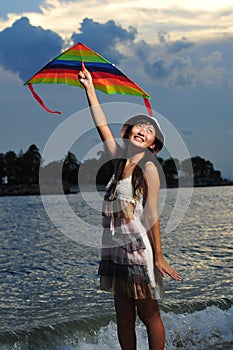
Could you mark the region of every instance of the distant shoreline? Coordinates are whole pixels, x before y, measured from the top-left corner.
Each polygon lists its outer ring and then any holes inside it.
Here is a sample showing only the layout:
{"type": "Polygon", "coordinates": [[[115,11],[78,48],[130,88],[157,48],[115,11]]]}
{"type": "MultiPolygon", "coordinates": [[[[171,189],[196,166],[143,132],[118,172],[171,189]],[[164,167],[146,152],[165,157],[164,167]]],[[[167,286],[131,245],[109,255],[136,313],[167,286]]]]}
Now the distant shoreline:
{"type": "MultiPolygon", "coordinates": [[[[39,185],[34,184],[29,186],[27,185],[0,185],[0,197],[19,196],[26,196],[41,195],[39,185]]],[[[194,188],[205,187],[220,187],[233,186],[233,182],[228,182],[230,183],[216,184],[202,185],[198,185],[192,186],[194,188]]],[[[64,190],[64,194],[68,195],[71,194],[75,194],[80,192],[78,188],[74,189],[71,187],[64,190]]],[[[62,193],[55,188],[50,188],[50,190],[46,191],[46,194],[51,195],[55,195],[60,194],[62,193]]],[[[97,189],[101,191],[102,189],[104,192],[104,186],[98,186],[97,184],[97,189]]],[[[191,186],[179,186],[179,188],[187,188],[191,187],[191,186]]],[[[169,186],[166,188],[178,188],[177,186],[169,186]]],[[[88,188],[88,183],[87,186],[88,188]]],[[[161,189],[163,188],[162,186],[161,189]]]]}

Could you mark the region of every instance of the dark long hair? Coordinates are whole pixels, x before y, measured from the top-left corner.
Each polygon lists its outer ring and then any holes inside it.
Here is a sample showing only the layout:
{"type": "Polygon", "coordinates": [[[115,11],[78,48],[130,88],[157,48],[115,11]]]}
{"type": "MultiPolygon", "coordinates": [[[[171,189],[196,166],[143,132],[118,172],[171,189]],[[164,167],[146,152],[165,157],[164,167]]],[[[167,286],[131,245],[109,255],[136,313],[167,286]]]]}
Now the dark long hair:
{"type": "MultiPolygon", "coordinates": [[[[144,167],[146,162],[150,160],[151,161],[153,161],[153,156],[154,155],[150,154],[144,157],[135,167],[132,174],[132,178],[133,196],[136,201],[140,198],[140,195],[143,195],[143,204],[144,206],[146,201],[148,190],[146,178],[144,172],[144,167]]],[[[119,158],[115,163],[115,167],[114,176],[112,181],[108,189],[107,190],[105,197],[106,200],[114,200],[115,198],[116,187],[119,180],[122,180],[122,177],[124,169],[127,159],[125,158],[119,158]]]]}
{"type": "MultiPolygon", "coordinates": [[[[155,147],[153,150],[148,148],[145,155],[135,167],[133,171],[132,176],[133,197],[137,200],[142,193],[143,197],[143,205],[145,205],[147,197],[148,191],[147,181],[144,173],[144,169],[145,165],[148,161],[152,161],[156,166],[159,172],[159,175],[161,175],[161,167],[156,157],[157,152],[158,152],[162,149],[164,141],[164,137],[160,130],[155,122],[151,123],[153,124],[156,130],[156,135],[154,142],[155,147]]],[[[127,159],[126,154],[127,147],[127,143],[125,143],[125,157],[114,161],[114,166],[115,170],[113,179],[106,193],[105,199],[110,200],[114,200],[115,196],[116,188],[118,181],[122,180],[122,177],[127,159]]],[[[130,132],[134,125],[138,120],[143,120],[144,116],[142,115],[138,115],[130,119],[130,123],[125,123],[122,130],[122,138],[127,140],[129,136],[130,132]]]]}
{"type": "MultiPolygon", "coordinates": [[[[145,155],[139,162],[135,167],[132,174],[132,178],[133,196],[135,200],[138,200],[141,194],[143,195],[143,205],[145,205],[146,200],[148,192],[148,188],[146,178],[144,173],[144,169],[146,162],[151,161],[155,163],[156,159],[154,152],[154,150],[148,149],[145,154],[145,155]]],[[[115,167],[114,176],[112,181],[105,195],[105,199],[110,200],[114,200],[115,196],[116,188],[118,181],[122,179],[124,169],[127,159],[126,155],[127,147],[127,143],[125,143],[125,157],[121,158],[114,162],[115,167]]],[[[128,139],[130,132],[134,125],[132,124],[125,124],[123,128],[124,128],[123,135],[123,139],[128,139]]],[[[154,142],[156,147],[161,145],[155,142],[160,142],[156,137],[154,142]]],[[[136,122],[139,118],[143,119],[140,115],[135,118],[136,122]]]]}

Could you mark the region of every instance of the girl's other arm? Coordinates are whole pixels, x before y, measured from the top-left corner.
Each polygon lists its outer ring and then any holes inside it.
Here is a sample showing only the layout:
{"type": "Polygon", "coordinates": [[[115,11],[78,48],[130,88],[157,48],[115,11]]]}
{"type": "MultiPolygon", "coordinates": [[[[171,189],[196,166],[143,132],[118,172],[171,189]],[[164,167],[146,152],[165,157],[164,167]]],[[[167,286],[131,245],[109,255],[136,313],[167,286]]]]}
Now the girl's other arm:
{"type": "Polygon", "coordinates": [[[148,162],[145,167],[145,172],[148,188],[148,194],[145,207],[145,211],[147,223],[149,226],[149,233],[152,239],[154,245],[155,257],[155,264],[158,269],[164,278],[166,274],[167,274],[175,280],[180,281],[181,279],[178,272],[173,269],[167,262],[163,257],[162,246],[160,232],[160,227],[158,215],[158,196],[160,187],[160,183],[158,171],[156,167],[152,162],[148,162]]]}

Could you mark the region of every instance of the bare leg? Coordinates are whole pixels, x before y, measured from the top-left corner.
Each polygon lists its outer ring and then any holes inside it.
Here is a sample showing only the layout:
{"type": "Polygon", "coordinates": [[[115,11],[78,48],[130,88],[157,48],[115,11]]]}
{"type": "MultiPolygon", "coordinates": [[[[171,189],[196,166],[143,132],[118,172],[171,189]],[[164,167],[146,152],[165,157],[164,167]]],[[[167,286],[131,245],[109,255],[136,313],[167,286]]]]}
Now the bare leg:
{"type": "Polygon", "coordinates": [[[118,337],[120,345],[122,350],[136,350],[136,340],[135,325],[136,315],[135,304],[134,300],[127,297],[121,296],[115,296],[115,305],[117,320],[118,337]]]}
{"type": "Polygon", "coordinates": [[[165,342],[165,332],[162,320],[160,316],[160,313],[157,301],[155,300],[146,299],[142,300],[137,300],[136,302],[138,313],[139,316],[141,320],[145,325],[147,329],[149,348],[151,350],[164,350],[165,342]]]}

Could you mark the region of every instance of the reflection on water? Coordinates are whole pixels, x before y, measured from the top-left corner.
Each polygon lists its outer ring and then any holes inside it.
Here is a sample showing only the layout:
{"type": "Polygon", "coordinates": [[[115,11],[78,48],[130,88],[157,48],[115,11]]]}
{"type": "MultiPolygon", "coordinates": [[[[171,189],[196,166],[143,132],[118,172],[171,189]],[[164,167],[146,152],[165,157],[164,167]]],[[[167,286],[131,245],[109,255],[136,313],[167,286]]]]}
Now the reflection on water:
{"type": "MultiPolygon", "coordinates": [[[[1,334],[23,332],[37,329],[42,333],[42,328],[56,324],[69,324],[73,322],[80,337],[82,327],[91,334],[101,327],[106,327],[111,319],[115,323],[112,297],[108,294],[99,292],[97,271],[100,250],[80,244],[90,239],[89,225],[101,227],[101,218],[96,207],[95,197],[91,206],[91,193],[87,203],[78,195],[71,195],[66,198],[75,214],[81,217],[83,224],[78,233],[81,242],[71,240],[57,229],[49,219],[39,196],[31,197],[0,197],[1,208],[0,215],[1,242],[0,301],[1,312],[0,317],[1,334]]],[[[160,219],[164,253],[167,259],[182,274],[182,281],[178,283],[166,278],[165,283],[166,290],[165,299],[161,306],[167,328],[171,329],[170,337],[175,337],[175,322],[182,329],[183,322],[194,328],[200,337],[204,337],[196,321],[199,317],[199,323],[204,321],[208,323],[208,317],[217,317],[218,334],[224,322],[228,320],[228,336],[224,335],[227,342],[232,341],[229,334],[229,325],[232,318],[232,232],[233,212],[232,203],[233,187],[215,187],[210,188],[194,188],[191,203],[181,223],[171,232],[166,232],[166,226],[176,198],[176,189],[169,189],[166,194],[165,205],[161,211],[160,219]],[[190,316],[197,311],[197,316],[190,316]]],[[[62,216],[62,207],[57,196],[49,196],[59,216],[62,216]]],[[[107,329],[113,335],[113,329],[107,329]]],[[[69,221],[64,217],[68,227],[69,221]]],[[[208,349],[206,344],[202,349],[208,349]]]]}

